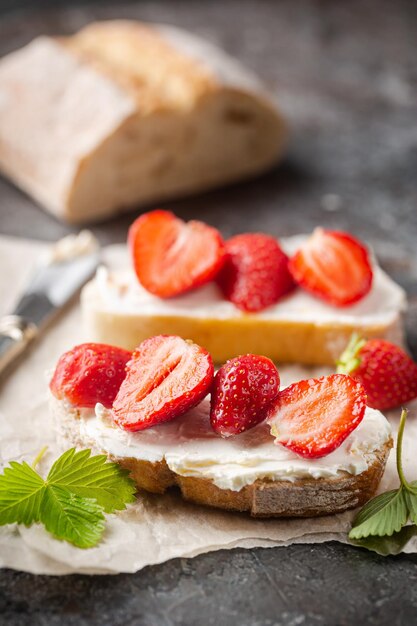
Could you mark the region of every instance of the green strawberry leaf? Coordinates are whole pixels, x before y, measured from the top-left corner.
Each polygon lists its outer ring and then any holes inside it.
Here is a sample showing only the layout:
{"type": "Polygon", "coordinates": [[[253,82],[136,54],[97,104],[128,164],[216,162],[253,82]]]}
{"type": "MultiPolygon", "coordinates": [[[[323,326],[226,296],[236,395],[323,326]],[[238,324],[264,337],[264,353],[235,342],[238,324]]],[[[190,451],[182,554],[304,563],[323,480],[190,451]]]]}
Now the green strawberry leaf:
{"type": "Polygon", "coordinates": [[[391,536],[394,532],[398,532],[407,521],[408,517],[408,512],[406,500],[403,487],[399,489],[390,491],[383,493],[369,501],[359,512],[353,522],[352,528],[349,534],[349,539],[360,539],[371,535],[384,536],[384,535],[391,536]]]}
{"type": "Polygon", "coordinates": [[[413,525],[403,526],[398,532],[394,532],[391,536],[371,536],[360,539],[351,539],[350,542],[354,545],[377,553],[383,556],[400,554],[412,537],[417,536],[417,527],[413,525]]]}
{"type": "MultiPolygon", "coordinates": [[[[0,477],[0,525],[15,523],[29,525],[40,521],[50,533],[58,539],[65,540],[80,548],[90,548],[99,542],[104,530],[104,512],[112,512],[125,508],[127,503],[133,502],[136,489],[134,481],[130,479],[127,472],[114,463],[108,462],[104,455],[91,456],[91,450],[84,450],[80,452],[70,449],[55,461],[45,481],[28,463],[11,462],[0,477]]],[[[36,458],[35,463],[40,459],[45,449],[36,458]]]]}
{"type": "Polygon", "coordinates": [[[41,520],[47,530],[58,539],[65,540],[80,548],[89,548],[94,546],[100,541],[104,528],[104,521],[103,508],[92,499],[78,496],[58,486],[48,486],[45,490],[42,503],[41,520]]]}
{"type": "Polygon", "coordinates": [[[107,457],[103,455],[91,456],[91,450],[84,450],[77,452],[72,448],[64,453],[53,465],[47,477],[48,484],[64,487],[78,496],[95,499],[107,513],[125,509],[127,503],[134,502],[136,489],[134,481],[129,476],[129,472],[116,464],[107,462],[107,457]]]}
{"type": "Polygon", "coordinates": [[[40,520],[41,505],[45,488],[45,482],[34,469],[29,466],[26,462],[20,463],[12,460],[10,467],[6,467],[3,475],[0,475],[0,525],[3,525],[16,522],[21,523],[27,526],[40,520]]]}

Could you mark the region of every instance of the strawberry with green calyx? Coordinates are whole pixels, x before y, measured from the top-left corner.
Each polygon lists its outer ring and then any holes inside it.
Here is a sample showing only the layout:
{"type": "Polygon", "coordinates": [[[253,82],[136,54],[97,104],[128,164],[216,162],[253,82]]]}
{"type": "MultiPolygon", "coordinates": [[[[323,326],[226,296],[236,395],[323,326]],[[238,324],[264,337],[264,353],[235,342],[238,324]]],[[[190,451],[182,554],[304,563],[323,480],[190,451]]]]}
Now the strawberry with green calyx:
{"type": "Polygon", "coordinates": [[[354,334],[345,350],[337,362],[337,372],[350,375],[362,384],[367,394],[367,403],[370,407],[381,410],[387,410],[409,402],[417,397],[417,364],[398,346],[382,339],[374,339],[366,340],[354,334]]]}

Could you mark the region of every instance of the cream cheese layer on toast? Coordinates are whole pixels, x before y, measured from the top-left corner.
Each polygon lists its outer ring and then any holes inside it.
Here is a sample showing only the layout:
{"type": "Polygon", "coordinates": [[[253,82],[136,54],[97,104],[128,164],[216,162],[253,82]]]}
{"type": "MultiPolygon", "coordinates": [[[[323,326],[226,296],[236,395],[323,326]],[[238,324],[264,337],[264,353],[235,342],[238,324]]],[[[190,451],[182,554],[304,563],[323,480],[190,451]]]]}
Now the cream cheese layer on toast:
{"type": "MultiPolygon", "coordinates": [[[[224,298],[216,283],[212,282],[178,297],[163,299],[153,295],[140,285],[130,266],[126,246],[112,246],[106,250],[106,267],[101,267],[96,276],[84,289],[82,295],[82,307],[87,336],[92,339],[132,349],[148,336],[159,334],[179,334],[207,347],[216,362],[222,362],[238,354],[251,353],[263,354],[277,361],[307,364],[332,364],[346,345],[352,332],[356,331],[368,337],[382,337],[398,343],[402,342],[402,324],[401,315],[407,305],[404,291],[373,261],[373,284],[369,293],[357,303],[343,308],[333,306],[299,288],[273,305],[258,313],[246,313],[224,298]]],[[[288,255],[292,254],[304,240],[303,235],[280,240],[281,246],[288,255]]]]}
{"type": "Polygon", "coordinates": [[[320,459],[304,459],[282,446],[275,445],[268,424],[263,423],[237,437],[221,438],[211,429],[209,421],[209,402],[205,401],[186,414],[170,422],[135,433],[128,433],[113,425],[108,411],[99,404],[95,410],[81,410],[80,415],[80,432],[83,438],[96,442],[100,449],[114,457],[139,459],[155,463],[164,460],[172,471],[179,475],[207,478],[220,488],[237,491],[259,479],[296,481],[303,478],[329,478],[345,472],[356,476],[364,472],[372,461],[372,455],[390,439],[391,430],[388,422],[379,411],[367,407],[364,419],[355,431],[332,453],[320,459]]]}

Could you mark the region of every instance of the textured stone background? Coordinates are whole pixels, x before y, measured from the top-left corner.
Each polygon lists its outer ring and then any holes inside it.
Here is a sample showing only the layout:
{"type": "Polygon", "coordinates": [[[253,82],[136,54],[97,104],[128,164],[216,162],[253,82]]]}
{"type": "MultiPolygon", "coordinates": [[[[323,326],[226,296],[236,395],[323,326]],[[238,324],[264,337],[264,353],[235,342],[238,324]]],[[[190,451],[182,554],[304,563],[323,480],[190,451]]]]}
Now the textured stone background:
{"type": "MultiPolygon", "coordinates": [[[[67,33],[96,18],[131,17],[177,24],[209,38],[242,59],[265,80],[292,124],[292,142],[284,164],[257,180],[169,205],[183,217],[197,216],[221,228],[226,235],[246,230],[264,230],[280,236],[306,231],[318,224],[350,230],[372,242],[385,268],[410,291],[411,310],[408,317],[409,343],[417,353],[417,261],[416,256],[417,218],[417,3],[412,0],[361,0],[322,2],[310,0],[211,0],[149,0],[133,3],[16,2],[0,0],[0,55],[21,46],[39,33],[67,33]]],[[[383,558],[340,544],[293,547],[282,549],[225,551],[151,567],[133,576],[48,578],[7,571],[0,573],[0,624],[51,624],[152,625],[191,624],[241,625],[370,624],[410,625],[417,622],[416,557],[383,558]]],[[[0,232],[53,240],[69,230],[44,213],[8,182],[0,179],[0,232]]],[[[123,217],[93,228],[103,243],[123,240],[131,217],[123,217]]]]}

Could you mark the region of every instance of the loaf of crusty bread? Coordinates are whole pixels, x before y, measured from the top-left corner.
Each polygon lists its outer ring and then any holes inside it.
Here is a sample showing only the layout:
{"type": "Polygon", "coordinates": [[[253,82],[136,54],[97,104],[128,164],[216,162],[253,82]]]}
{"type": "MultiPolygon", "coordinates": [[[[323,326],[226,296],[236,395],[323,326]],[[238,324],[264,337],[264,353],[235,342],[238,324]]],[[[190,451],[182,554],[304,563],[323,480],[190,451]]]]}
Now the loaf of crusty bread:
{"type": "Polygon", "coordinates": [[[220,488],[209,479],[203,477],[183,476],[172,471],[164,460],[156,462],[134,458],[112,456],[99,447],[98,442],[83,435],[80,428],[80,410],[68,408],[63,401],[51,398],[51,408],[57,428],[58,438],[65,448],[72,445],[78,448],[91,448],[94,453],[103,453],[129,471],[139,488],[153,493],[162,494],[170,487],[178,487],[184,499],[195,503],[233,511],[248,512],[255,517],[312,517],[337,513],[362,505],[374,495],[383,474],[392,443],[391,437],[378,449],[368,453],[368,468],[357,476],[344,472],[332,478],[300,478],[295,481],[259,479],[237,491],[220,488]]]}
{"type": "Polygon", "coordinates": [[[158,201],[211,188],[255,174],[270,166],[282,153],[286,135],[282,117],[265,95],[257,79],[216,47],[184,31],[170,26],[148,25],[131,21],[111,21],[91,24],[73,36],[65,38],[39,37],[22,49],[8,55],[0,61],[0,169],[41,204],[57,216],[71,223],[90,222],[142,204],[158,201]]]}

